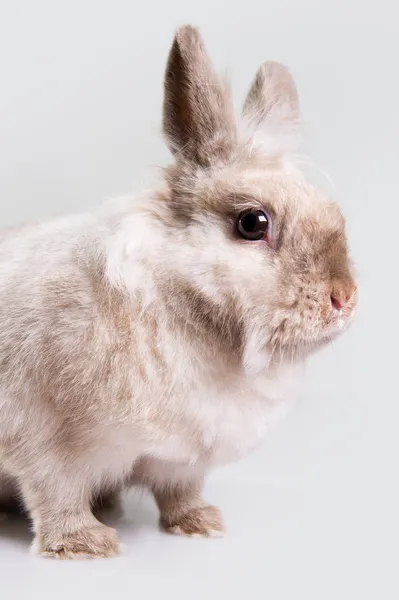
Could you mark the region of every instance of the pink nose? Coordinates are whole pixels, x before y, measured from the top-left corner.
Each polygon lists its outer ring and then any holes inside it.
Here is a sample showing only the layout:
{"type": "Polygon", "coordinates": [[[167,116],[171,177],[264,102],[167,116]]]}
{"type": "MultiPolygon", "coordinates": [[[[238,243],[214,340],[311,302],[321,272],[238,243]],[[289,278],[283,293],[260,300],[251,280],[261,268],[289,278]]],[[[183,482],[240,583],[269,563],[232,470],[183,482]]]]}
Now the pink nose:
{"type": "Polygon", "coordinates": [[[356,290],[356,287],[352,281],[346,282],[339,285],[335,285],[332,290],[330,296],[331,304],[332,308],[338,311],[342,310],[351,300],[356,290]]]}
{"type": "Polygon", "coordinates": [[[336,295],[332,294],[331,293],[330,299],[331,297],[331,304],[334,309],[338,311],[340,311],[343,307],[344,304],[341,299],[339,299],[336,295]]]}

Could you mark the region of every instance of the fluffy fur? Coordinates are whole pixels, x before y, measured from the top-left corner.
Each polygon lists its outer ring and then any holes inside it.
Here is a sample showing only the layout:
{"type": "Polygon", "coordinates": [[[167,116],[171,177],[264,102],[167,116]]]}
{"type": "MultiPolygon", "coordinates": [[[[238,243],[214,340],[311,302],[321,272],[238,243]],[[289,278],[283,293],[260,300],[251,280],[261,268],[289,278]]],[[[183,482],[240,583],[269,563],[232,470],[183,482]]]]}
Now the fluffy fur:
{"type": "Polygon", "coordinates": [[[201,496],[202,479],[209,468],[239,458],[260,442],[271,425],[285,414],[296,390],[299,373],[305,357],[345,328],[356,306],[355,286],[347,250],[344,221],[338,208],[307,183],[287,155],[296,136],[299,109],[296,88],[287,69],[273,62],[262,65],[249,92],[242,121],[237,122],[228,90],[213,70],[197,30],[188,26],[178,29],[170,54],[165,77],[164,132],[175,161],[166,171],[161,187],[139,197],[114,200],[95,214],[71,217],[3,232],[0,241],[0,501],[7,502],[18,494],[32,518],[37,552],[63,558],[116,555],[119,550],[118,536],[95,518],[92,509],[100,497],[109,496],[126,485],[138,483],[151,489],[159,506],[162,526],[170,532],[197,535],[219,535],[223,528],[219,512],[205,503],[201,496]],[[272,223],[268,241],[247,242],[236,235],[235,220],[245,208],[260,208],[270,215],[272,223]]]}

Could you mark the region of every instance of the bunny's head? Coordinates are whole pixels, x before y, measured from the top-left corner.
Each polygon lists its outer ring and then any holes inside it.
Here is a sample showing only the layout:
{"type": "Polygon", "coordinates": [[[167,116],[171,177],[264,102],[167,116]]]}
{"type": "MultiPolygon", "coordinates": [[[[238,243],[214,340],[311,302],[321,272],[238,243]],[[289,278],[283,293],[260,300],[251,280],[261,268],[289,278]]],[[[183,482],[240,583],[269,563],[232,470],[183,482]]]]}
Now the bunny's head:
{"type": "Polygon", "coordinates": [[[175,161],[166,171],[167,191],[159,201],[157,218],[161,220],[166,233],[157,276],[157,285],[163,289],[164,296],[194,335],[204,338],[210,346],[237,354],[248,368],[263,368],[274,354],[285,355],[291,360],[309,353],[332,338],[348,324],[356,305],[356,288],[348,255],[344,220],[337,206],[306,181],[289,156],[297,139],[299,108],[296,87],[288,70],[282,65],[269,62],[261,66],[250,88],[241,117],[236,117],[229,91],[213,69],[197,30],[188,25],[178,30],[170,53],[166,71],[163,123],[164,133],[175,161]]]}

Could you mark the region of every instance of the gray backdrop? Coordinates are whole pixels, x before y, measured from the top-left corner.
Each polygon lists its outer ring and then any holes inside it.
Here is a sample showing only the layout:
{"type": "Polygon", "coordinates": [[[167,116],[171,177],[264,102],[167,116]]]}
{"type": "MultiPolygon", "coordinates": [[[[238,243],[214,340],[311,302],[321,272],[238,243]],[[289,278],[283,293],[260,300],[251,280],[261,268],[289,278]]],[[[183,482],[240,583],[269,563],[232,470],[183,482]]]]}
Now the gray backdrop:
{"type": "Polygon", "coordinates": [[[347,217],[351,246],[359,271],[360,305],[356,323],[348,334],[309,363],[307,388],[298,408],[258,451],[240,463],[214,473],[208,485],[208,498],[223,507],[230,532],[225,540],[208,542],[171,539],[156,532],[156,512],[149,501],[132,497],[126,501],[127,516],[116,524],[128,549],[119,561],[67,565],[31,559],[27,552],[30,536],[26,527],[16,523],[0,524],[0,568],[7,599],[49,597],[67,598],[95,592],[98,597],[125,592],[140,597],[222,598],[226,597],[343,599],[399,597],[394,574],[399,529],[397,480],[399,401],[397,381],[398,295],[398,105],[398,23],[393,0],[248,0],[244,2],[169,0],[137,2],[133,0],[0,0],[0,225],[94,207],[106,197],[134,190],[151,180],[151,169],[169,160],[159,132],[163,69],[175,26],[187,22],[199,25],[217,66],[230,72],[237,101],[241,102],[258,65],[267,58],[287,63],[297,79],[308,135],[304,149],[318,165],[308,171],[340,202],[347,217]]]}

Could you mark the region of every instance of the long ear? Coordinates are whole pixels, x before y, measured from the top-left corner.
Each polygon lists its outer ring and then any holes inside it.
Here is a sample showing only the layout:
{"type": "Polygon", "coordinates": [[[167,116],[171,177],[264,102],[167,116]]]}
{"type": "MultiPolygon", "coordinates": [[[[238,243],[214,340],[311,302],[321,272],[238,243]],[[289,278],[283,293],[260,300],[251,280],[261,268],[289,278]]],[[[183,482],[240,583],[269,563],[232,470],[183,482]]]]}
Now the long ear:
{"type": "Polygon", "coordinates": [[[292,146],[297,147],[300,139],[299,130],[299,119],[300,115],[298,95],[295,83],[289,71],[285,66],[275,62],[265,62],[259,69],[251,86],[244,105],[243,114],[247,122],[255,132],[262,128],[266,140],[268,135],[275,138],[274,143],[281,144],[281,151],[290,150],[292,146]]]}
{"type": "Polygon", "coordinates": [[[183,159],[188,160],[205,167],[209,166],[215,162],[228,160],[234,150],[236,143],[236,127],[232,102],[226,86],[216,74],[208,57],[197,29],[187,25],[178,29],[170,52],[165,75],[165,92],[163,112],[163,130],[172,153],[183,159]]]}

